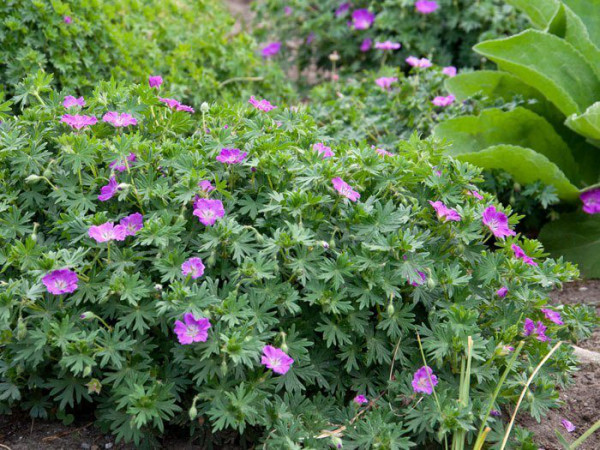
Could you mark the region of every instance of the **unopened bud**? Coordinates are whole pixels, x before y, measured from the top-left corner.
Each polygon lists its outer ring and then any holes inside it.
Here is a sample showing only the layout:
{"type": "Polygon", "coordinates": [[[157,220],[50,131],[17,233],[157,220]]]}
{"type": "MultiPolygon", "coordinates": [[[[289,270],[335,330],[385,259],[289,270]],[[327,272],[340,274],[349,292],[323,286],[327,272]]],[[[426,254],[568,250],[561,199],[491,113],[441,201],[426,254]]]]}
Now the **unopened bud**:
{"type": "Polygon", "coordinates": [[[37,175],[33,175],[33,174],[26,177],[25,180],[26,183],[34,183],[42,179],[42,178],[44,178],[37,175]]]}
{"type": "Polygon", "coordinates": [[[198,413],[195,404],[194,404],[190,407],[189,412],[189,414],[190,420],[194,420],[197,416],[198,413]]]}
{"type": "Polygon", "coordinates": [[[201,112],[203,113],[207,113],[209,111],[210,107],[208,103],[207,102],[203,102],[200,107],[201,112]]]}
{"type": "Polygon", "coordinates": [[[387,310],[388,315],[391,316],[395,313],[395,308],[393,304],[393,303],[390,302],[388,305],[387,310]]]}
{"type": "Polygon", "coordinates": [[[335,51],[329,55],[329,57],[330,61],[335,62],[339,60],[340,58],[340,57],[337,51],[335,51]]]}

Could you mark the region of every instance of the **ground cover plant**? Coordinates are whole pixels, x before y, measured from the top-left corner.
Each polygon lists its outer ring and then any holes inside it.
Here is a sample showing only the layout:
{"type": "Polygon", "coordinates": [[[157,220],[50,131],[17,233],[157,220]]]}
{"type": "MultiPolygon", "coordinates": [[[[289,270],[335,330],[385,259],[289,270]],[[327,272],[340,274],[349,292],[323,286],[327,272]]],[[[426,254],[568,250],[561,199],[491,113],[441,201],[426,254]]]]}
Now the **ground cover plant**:
{"type": "Polygon", "coordinates": [[[292,0],[284,2],[277,0],[264,0],[254,3],[258,18],[255,22],[255,32],[264,42],[263,49],[265,57],[293,64],[299,73],[315,64],[327,70],[332,68],[331,57],[335,55],[334,67],[339,67],[343,73],[351,73],[380,66],[385,61],[394,65],[406,68],[405,58],[411,55],[433,58],[441,64],[465,67],[478,67],[485,61],[470,50],[479,41],[517,32],[525,27],[525,19],[509,5],[497,0],[484,0],[480,1],[460,0],[416,1],[412,0],[356,1],[328,0],[316,2],[309,0],[292,0]]]}
{"type": "MultiPolygon", "coordinates": [[[[413,138],[385,148],[335,139],[322,131],[302,107],[291,110],[258,96],[236,104],[201,104],[195,112],[170,92],[168,82],[156,87],[104,81],[83,98],[52,90],[46,77],[33,75],[31,102],[18,117],[9,115],[10,104],[3,104],[0,128],[0,273],[0,407],[3,413],[24,408],[33,418],[55,416],[68,420],[83,410],[95,410],[99,425],[124,440],[151,447],[167,425],[186,427],[202,443],[219,443],[223,432],[238,433],[238,441],[273,448],[354,448],[471,447],[478,438],[494,444],[503,440],[507,416],[523,391],[522,409],[537,418],[557,402],[556,386],[565,386],[575,367],[571,349],[557,341],[586,337],[596,321],[589,307],[549,307],[546,293],[578,274],[572,264],[545,258],[541,245],[512,231],[519,218],[477,187],[479,168],[448,158],[437,144],[413,138]],[[550,358],[524,392],[523,385],[545,357],[550,358]]],[[[518,429],[509,442],[532,445],[530,434],[518,429]]]]}
{"type": "Polygon", "coordinates": [[[255,42],[250,35],[234,30],[234,21],[222,3],[208,0],[94,0],[52,1],[4,0],[0,4],[0,85],[8,95],[28,90],[16,87],[25,76],[42,69],[53,76],[54,85],[80,95],[90,93],[98,81],[107,79],[111,76],[141,82],[150,73],[162,76],[181,100],[193,105],[219,98],[235,98],[247,92],[263,93],[282,98],[292,93],[285,85],[283,73],[274,65],[264,67],[255,42]]]}

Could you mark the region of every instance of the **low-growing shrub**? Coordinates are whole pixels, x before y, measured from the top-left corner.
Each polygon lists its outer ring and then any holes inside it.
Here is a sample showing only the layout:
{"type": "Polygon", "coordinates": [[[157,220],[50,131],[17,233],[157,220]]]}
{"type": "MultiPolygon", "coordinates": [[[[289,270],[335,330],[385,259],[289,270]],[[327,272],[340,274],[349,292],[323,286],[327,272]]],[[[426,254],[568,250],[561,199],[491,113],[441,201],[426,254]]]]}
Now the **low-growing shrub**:
{"type": "MultiPolygon", "coordinates": [[[[3,413],[22,408],[33,417],[68,416],[95,409],[99,425],[124,440],[151,446],[167,424],[189,427],[202,442],[219,441],[219,432],[239,432],[239,439],[272,448],[402,448],[472,443],[481,424],[494,428],[487,442],[502,439],[504,406],[513,406],[529,374],[558,340],[580,338],[589,334],[595,320],[589,308],[547,306],[547,292],[578,274],[572,264],[546,259],[539,243],[513,235],[517,218],[488,194],[478,194],[479,170],[448,158],[430,142],[413,138],[387,150],[346,142],[332,144],[303,109],[287,110],[256,97],[244,104],[205,104],[193,115],[175,101],[160,100],[155,88],[102,82],[91,96],[63,108],[63,95],[36,84],[40,96],[16,118],[1,112],[0,137],[0,329],[0,407],[3,413]],[[509,373],[498,397],[492,396],[505,369],[509,373]]],[[[559,400],[556,387],[567,383],[575,367],[571,350],[564,345],[543,365],[525,397],[523,407],[538,419],[559,400]]]]}
{"type": "Polygon", "coordinates": [[[0,91],[2,84],[9,95],[18,90],[17,86],[24,76],[42,69],[54,77],[55,87],[71,90],[73,95],[89,94],[98,81],[108,79],[112,74],[118,79],[128,79],[140,83],[150,74],[161,75],[181,99],[195,105],[218,98],[237,97],[251,91],[277,96],[292,95],[286,86],[283,73],[274,65],[264,65],[252,37],[234,29],[234,21],[220,2],[205,0],[55,0],[51,1],[7,0],[0,3],[0,91]]]}

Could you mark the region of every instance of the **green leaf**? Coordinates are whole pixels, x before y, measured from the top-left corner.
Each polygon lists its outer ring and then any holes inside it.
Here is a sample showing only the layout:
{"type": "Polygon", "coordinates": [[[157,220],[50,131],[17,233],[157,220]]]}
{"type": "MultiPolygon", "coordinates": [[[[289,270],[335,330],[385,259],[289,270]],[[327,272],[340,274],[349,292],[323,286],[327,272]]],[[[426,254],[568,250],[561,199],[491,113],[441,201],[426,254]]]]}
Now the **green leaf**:
{"type": "Polygon", "coordinates": [[[536,28],[545,29],[551,21],[560,4],[558,0],[506,0],[507,3],[512,5],[527,15],[532,23],[536,28]]]}
{"type": "Polygon", "coordinates": [[[584,113],[579,115],[575,114],[571,115],[566,121],[566,125],[573,130],[589,139],[593,140],[600,141],[600,102],[596,102],[585,111],[584,113]]]}
{"type": "Polygon", "coordinates": [[[528,30],[522,33],[508,38],[486,41],[479,44],[474,47],[477,52],[497,63],[500,69],[505,70],[515,75],[528,85],[536,87],[566,115],[580,112],[584,110],[595,101],[600,100],[600,81],[587,61],[574,47],[564,40],[552,35],[535,30],[528,30]]]}
{"type": "Polygon", "coordinates": [[[497,145],[478,152],[458,155],[458,159],[465,161],[486,169],[503,169],[512,175],[517,182],[524,184],[540,181],[545,184],[554,186],[559,197],[563,200],[573,200],[578,197],[579,191],[569,180],[559,168],[547,158],[531,149],[512,145],[497,145]]]}
{"type": "Polygon", "coordinates": [[[596,47],[600,48],[600,14],[597,13],[600,11],[600,0],[562,0],[562,2],[572,10],[582,21],[585,25],[592,41],[596,47]]]}
{"type": "Polygon", "coordinates": [[[449,153],[455,156],[480,151],[492,146],[504,144],[529,148],[543,155],[562,170],[571,179],[578,180],[578,168],[568,146],[545,119],[524,108],[517,108],[508,112],[497,109],[489,109],[484,111],[478,116],[467,116],[451,119],[438,125],[434,130],[435,137],[450,139],[452,143],[449,153]]]}
{"type": "Polygon", "coordinates": [[[539,237],[545,247],[552,255],[561,256],[570,261],[577,263],[584,277],[600,278],[600,238],[600,215],[589,215],[582,212],[563,215],[559,220],[547,224],[542,230],[539,237]]]}

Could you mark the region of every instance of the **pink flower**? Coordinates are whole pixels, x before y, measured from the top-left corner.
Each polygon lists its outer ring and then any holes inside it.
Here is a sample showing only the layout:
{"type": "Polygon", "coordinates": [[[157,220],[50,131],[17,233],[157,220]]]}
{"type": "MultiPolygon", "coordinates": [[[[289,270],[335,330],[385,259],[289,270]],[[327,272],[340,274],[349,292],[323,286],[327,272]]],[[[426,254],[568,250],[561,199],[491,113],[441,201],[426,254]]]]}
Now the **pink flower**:
{"type": "Polygon", "coordinates": [[[339,5],[335,12],[335,16],[338,17],[343,14],[349,10],[351,5],[350,4],[349,2],[344,2],[339,5]]]}
{"type": "Polygon", "coordinates": [[[498,410],[491,410],[490,413],[491,416],[497,417],[501,416],[501,412],[498,410]]]}
{"type": "Polygon", "coordinates": [[[125,217],[120,220],[119,225],[125,229],[125,236],[134,236],[139,230],[143,228],[143,215],[139,213],[134,213],[125,217]]]}
{"type": "Polygon", "coordinates": [[[362,52],[366,52],[370,50],[372,46],[372,39],[368,38],[365,38],[362,42],[360,46],[360,51],[362,52]]]}
{"type": "Polygon", "coordinates": [[[352,14],[352,20],[351,24],[355,29],[360,30],[365,30],[371,27],[375,19],[375,15],[366,9],[357,9],[352,14]]]}
{"type": "Polygon", "coordinates": [[[85,105],[85,101],[83,97],[76,98],[70,95],[65,97],[63,103],[63,107],[68,108],[72,108],[70,107],[77,106],[84,107],[85,105]]]}
{"type": "Polygon", "coordinates": [[[79,130],[88,126],[93,125],[97,123],[97,118],[93,116],[75,115],[66,114],[61,117],[61,122],[65,123],[75,129],[79,130]]]}
{"type": "Polygon", "coordinates": [[[410,283],[411,285],[416,287],[422,285],[426,282],[427,278],[427,277],[424,272],[418,271],[417,272],[420,278],[420,281],[418,280],[410,283]]]}
{"type": "Polygon", "coordinates": [[[205,267],[201,259],[197,257],[193,257],[184,262],[181,266],[182,271],[182,275],[186,277],[189,276],[193,279],[196,279],[200,277],[204,274],[205,267]]]}
{"type": "Polygon", "coordinates": [[[482,215],[482,221],[484,225],[488,227],[495,237],[499,238],[503,238],[507,236],[512,236],[517,234],[509,228],[507,216],[503,213],[496,210],[495,206],[490,206],[485,209],[482,215]]]}
{"type": "Polygon", "coordinates": [[[452,104],[455,100],[455,96],[451,94],[447,96],[437,96],[432,100],[432,104],[439,107],[446,107],[452,104]]]}
{"type": "Polygon", "coordinates": [[[115,226],[113,222],[107,222],[103,224],[98,226],[91,226],[88,231],[88,235],[92,238],[98,243],[107,242],[114,240],[121,241],[125,240],[127,233],[126,229],[123,225],[119,225],[115,226]]]}
{"type": "Polygon", "coordinates": [[[242,153],[239,149],[233,148],[231,149],[223,148],[220,153],[216,158],[216,160],[222,163],[229,164],[238,164],[242,162],[247,156],[247,152],[242,153]]]}
{"type": "Polygon", "coordinates": [[[131,115],[127,113],[120,113],[113,111],[109,111],[103,116],[102,120],[107,123],[111,123],[115,127],[126,127],[132,125],[137,125],[137,120],[131,115]]]}
{"type": "Polygon", "coordinates": [[[71,24],[72,22],[72,18],[70,16],[66,16],[66,14],[63,18],[63,22],[66,24],[71,24]]]}
{"type": "Polygon", "coordinates": [[[501,298],[507,297],[506,296],[508,292],[508,288],[505,286],[502,287],[496,291],[497,296],[501,298]]]}
{"type": "Polygon", "coordinates": [[[458,212],[454,210],[447,207],[442,202],[438,201],[433,202],[429,200],[429,202],[436,212],[438,219],[445,221],[443,222],[452,221],[460,221],[461,217],[458,212]]]}
{"type": "Polygon", "coordinates": [[[331,148],[327,146],[326,146],[322,143],[317,143],[313,145],[313,150],[318,152],[324,159],[329,158],[335,156],[335,155],[331,148]]]}
{"type": "Polygon", "coordinates": [[[545,334],[547,327],[540,321],[534,323],[532,319],[526,318],[524,324],[524,336],[535,336],[537,340],[542,341],[540,342],[545,342],[550,340],[545,334]]]}
{"type": "Polygon", "coordinates": [[[284,9],[284,11],[285,15],[289,16],[290,15],[293,13],[293,9],[289,6],[285,6],[284,9]]]}
{"type": "Polygon", "coordinates": [[[270,102],[265,99],[261,100],[260,101],[256,100],[254,96],[251,96],[249,101],[255,108],[265,112],[268,112],[277,107],[271,104],[270,103],[270,102]]]}
{"type": "Polygon", "coordinates": [[[41,280],[51,294],[58,295],[74,292],[78,286],[78,277],[76,273],[68,269],[58,269],[60,270],[55,270],[45,275],[41,280]]]}
{"type": "Polygon", "coordinates": [[[424,393],[430,395],[433,393],[433,388],[438,384],[438,380],[436,375],[434,375],[432,369],[427,366],[422,366],[415,374],[412,383],[413,389],[415,393],[424,393]]]}
{"type": "Polygon", "coordinates": [[[109,183],[101,188],[101,194],[97,196],[99,201],[107,201],[113,197],[120,188],[114,176],[110,178],[109,183]]]}
{"type": "Polygon", "coordinates": [[[272,42],[267,44],[266,44],[261,51],[263,58],[267,59],[272,57],[278,54],[281,48],[281,42],[272,42]]]}
{"type": "Polygon", "coordinates": [[[572,433],[576,428],[573,423],[566,419],[562,419],[561,423],[564,428],[565,428],[567,432],[572,433]]]}
{"type": "Polygon", "coordinates": [[[442,69],[442,73],[447,76],[452,77],[456,76],[457,72],[457,71],[456,67],[452,66],[447,66],[442,69]]]}
{"type": "Polygon", "coordinates": [[[359,395],[357,395],[353,400],[356,404],[360,405],[368,403],[368,400],[366,396],[361,394],[359,395]]]}
{"type": "Polygon", "coordinates": [[[538,264],[530,257],[526,255],[522,249],[522,248],[515,244],[512,244],[511,247],[514,252],[515,256],[517,259],[521,259],[527,264],[533,266],[538,266],[538,264]]]}
{"type": "Polygon", "coordinates": [[[431,61],[426,58],[420,58],[420,59],[414,56],[408,56],[405,61],[410,65],[410,66],[418,68],[428,68],[432,66],[432,65],[431,61]]]}
{"type": "Polygon", "coordinates": [[[580,196],[580,198],[584,204],[583,209],[584,212],[590,214],[600,214],[600,188],[583,192],[580,196]]]}
{"type": "Polygon", "coordinates": [[[200,222],[206,226],[212,226],[218,219],[223,217],[225,213],[223,205],[221,201],[217,199],[214,200],[210,199],[199,198],[196,202],[194,206],[194,210],[193,215],[197,216],[200,222]]]}
{"type": "Polygon", "coordinates": [[[469,191],[468,190],[467,195],[472,196],[479,200],[482,200],[483,198],[483,196],[476,191],[472,190],[474,191],[469,191]]]}
{"type": "Polygon", "coordinates": [[[385,50],[396,50],[401,48],[401,44],[387,40],[388,41],[382,42],[376,42],[375,47],[376,49],[385,50]]]}
{"type": "Polygon", "coordinates": [[[559,312],[544,308],[540,310],[544,313],[544,314],[547,320],[549,320],[554,323],[558,325],[564,325],[561,315],[559,312]]]}
{"type": "Polygon", "coordinates": [[[209,180],[203,180],[198,183],[198,186],[202,191],[207,193],[212,191],[216,189],[215,188],[211,183],[209,180]]]}
{"type": "Polygon", "coordinates": [[[180,102],[174,99],[168,98],[164,98],[160,97],[157,99],[161,102],[166,104],[169,108],[173,109],[177,108],[180,104],[180,102]]]}
{"type": "Polygon", "coordinates": [[[392,157],[396,155],[384,149],[378,148],[375,149],[375,150],[377,154],[381,157],[387,157],[385,156],[392,157]]]}
{"type": "Polygon", "coordinates": [[[122,172],[126,170],[128,166],[131,167],[131,165],[126,163],[129,162],[135,162],[137,158],[135,154],[136,153],[130,153],[126,158],[126,160],[116,160],[114,161],[109,164],[109,168],[110,168],[119,172],[122,172]]]}
{"type": "Polygon", "coordinates": [[[314,41],[315,37],[315,34],[316,33],[312,32],[307,36],[306,40],[306,44],[309,45],[314,41]]]}
{"type": "Polygon", "coordinates": [[[290,367],[295,361],[290,357],[283,351],[281,349],[266,345],[263,349],[263,353],[261,361],[261,364],[265,365],[267,368],[272,370],[276,373],[283,375],[289,371],[290,367]]]}
{"type": "Polygon", "coordinates": [[[398,78],[394,77],[382,77],[377,79],[376,78],[375,82],[378,86],[385,90],[386,90],[390,88],[392,83],[398,82],[398,78]]]}
{"type": "Polygon", "coordinates": [[[192,313],[185,313],[183,317],[184,323],[176,319],[175,324],[174,331],[178,338],[180,344],[185,345],[191,344],[195,342],[206,342],[208,335],[208,329],[212,326],[208,318],[202,318],[196,319],[192,313]]]}
{"type": "Polygon", "coordinates": [[[338,177],[332,179],[332,183],[335,189],[342,195],[354,202],[358,201],[360,198],[360,194],[352,189],[350,185],[349,185],[340,178],[338,177]]]}
{"type": "Polygon", "coordinates": [[[181,104],[181,103],[176,107],[177,111],[182,111],[191,113],[195,113],[195,109],[187,105],[181,104]]]}
{"type": "Polygon", "coordinates": [[[436,1],[423,0],[419,0],[414,3],[416,4],[415,5],[416,11],[422,14],[429,14],[435,12],[439,7],[439,6],[436,1]]]}
{"type": "Polygon", "coordinates": [[[148,79],[149,86],[152,88],[158,88],[162,85],[163,81],[163,78],[160,76],[150,76],[148,79]]]}

